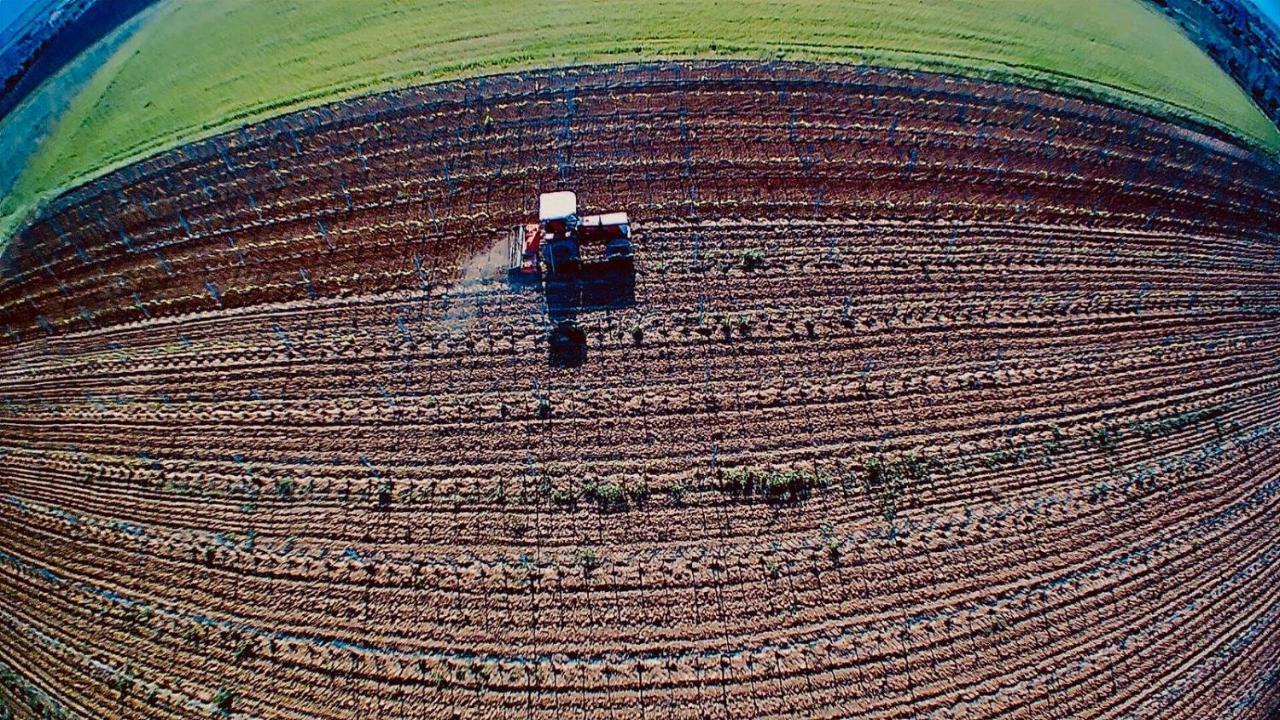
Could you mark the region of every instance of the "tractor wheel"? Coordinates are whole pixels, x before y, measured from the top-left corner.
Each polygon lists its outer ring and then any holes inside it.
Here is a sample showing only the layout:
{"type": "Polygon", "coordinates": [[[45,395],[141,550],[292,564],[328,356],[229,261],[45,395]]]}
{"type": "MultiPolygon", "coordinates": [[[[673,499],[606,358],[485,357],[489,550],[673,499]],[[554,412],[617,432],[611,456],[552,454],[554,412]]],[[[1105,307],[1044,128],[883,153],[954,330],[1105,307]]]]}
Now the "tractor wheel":
{"type": "Polygon", "coordinates": [[[556,324],[549,334],[550,363],[556,367],[579,367],[585,362],[587,352],[585,331],[573,321],[567,321],[556,324]]]}

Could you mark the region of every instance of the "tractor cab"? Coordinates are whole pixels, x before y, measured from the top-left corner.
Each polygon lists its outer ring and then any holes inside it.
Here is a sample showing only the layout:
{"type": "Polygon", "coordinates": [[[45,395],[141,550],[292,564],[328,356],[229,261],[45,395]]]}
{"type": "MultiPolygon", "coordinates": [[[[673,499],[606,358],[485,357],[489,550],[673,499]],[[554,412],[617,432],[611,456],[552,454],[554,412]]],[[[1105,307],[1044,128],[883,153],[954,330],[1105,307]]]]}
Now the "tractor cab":
{"type": "Polygon", "coordinates": [[[586,335],[576,320],[580,313],[621,309],[635,305],[635,275],[631,229],[627,212],[616,212],[579,216],[576,195],[571,190],[540,194],[536,223],[532,219],[510,230],[508,282],[514,290],[536,290],[542,293],[549,324],[548,338],[552,365],[571,367],[582,364],[586,356],[586,335]]]}
{"type": "Polygon", "coordinates": [[[609,278],[620,273],[633,273],[633,248],[629,218],[625,211],[579,216],[576,195],[573,191],[558,191],[540,194],[537,218],[512,228],[510,232],[508,281],[513,288],[528,289],[539,287],[549,282],[560,282],[575,279],[609,278]]]}
{"type": "Polygon", "coordinates": [[[530,222],[514,228],[511,235],[511,275],[513,283],[523,280],[526,285],[536,276],[568,277],[601,272],[614,272],[630,267],[633,261],[633,249],[629,219],[626,212],[614,212],[579,217],[576,194],[570,190],[540,194],[537,223],[530,222]]]}
{"type": "Polygon", "coordinates": [[[541,259],[550,275],[572,273],[578,270],[581,263],[578,234],[579,226],[576,196],[571,190],[541,194],[539,201],[539,227],[541,238],[541,259]]]}

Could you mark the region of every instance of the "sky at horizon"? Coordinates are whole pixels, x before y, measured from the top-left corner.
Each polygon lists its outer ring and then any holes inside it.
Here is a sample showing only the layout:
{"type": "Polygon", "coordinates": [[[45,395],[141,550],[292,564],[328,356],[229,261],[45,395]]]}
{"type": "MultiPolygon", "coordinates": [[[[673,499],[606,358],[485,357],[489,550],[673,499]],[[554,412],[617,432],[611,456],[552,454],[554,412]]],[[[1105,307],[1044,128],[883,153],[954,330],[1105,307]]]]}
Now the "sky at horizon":
{"type": "Polygon", "coordinates": [[[1280,0],[1245,0],[1251,4],[1263,15],[1268,18],[1277,29],[1280,29],[1280,0]]]}
{"type": "Polygon", "coordinates": [[[39,0],[0,0],[0,32],[7,31],[12,23],[17,20],[24,10],[39,0]]]}
{"type": "Polygon", "coordinates": [[[47,4],[50,0],[0,0],[0,46],[5,45],[8,38],[3,36],[13,29],[12,27],[29,7],[39,4],[47,4]]]}

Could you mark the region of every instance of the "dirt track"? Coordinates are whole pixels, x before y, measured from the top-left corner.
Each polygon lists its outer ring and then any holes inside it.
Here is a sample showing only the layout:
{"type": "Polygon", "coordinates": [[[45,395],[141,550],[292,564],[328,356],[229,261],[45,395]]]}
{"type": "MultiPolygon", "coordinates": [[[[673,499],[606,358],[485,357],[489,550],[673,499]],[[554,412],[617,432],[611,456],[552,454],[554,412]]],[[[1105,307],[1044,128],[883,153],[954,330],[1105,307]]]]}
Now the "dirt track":
{"type": "Polygon", "coordinates": [[[269,122],[134,166],[65,197],[9,249],[0,289],[0,694],[21,718],[45,707],[69,717],[741,717],[745,716],[1266,718],[1280,706],[1279,324],[1280,200],[1277,165],[1213,138],[1117,110],[1032,91],[913,73],[729,63],[639,66],[508,76],[365,99],[269,122]],[[471,279],[499,233],[551,188],[572,187],[592,209],[626,208],[637,222],[637,307],[584,316],[590,355],[580,369],[550,368],[537,297],[471,279]]]}

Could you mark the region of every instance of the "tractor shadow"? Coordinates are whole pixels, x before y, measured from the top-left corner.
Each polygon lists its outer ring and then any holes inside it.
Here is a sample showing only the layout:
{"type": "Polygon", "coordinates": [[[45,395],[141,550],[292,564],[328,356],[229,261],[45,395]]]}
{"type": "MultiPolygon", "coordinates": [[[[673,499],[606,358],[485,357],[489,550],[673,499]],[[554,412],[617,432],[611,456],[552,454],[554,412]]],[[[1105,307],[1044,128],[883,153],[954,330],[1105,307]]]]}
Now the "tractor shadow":
{"type": "Polygon", "coordinates": [[[558,273],[554,276],[540,275],[532,278],[517,272],[508,279],[513,290],[535,291],[543,294],[549,328],[548,333],[549,363],[552,367],[571,368],[582,366],[587,360],[586,334],[579,324],[579,317],[587,313],[626,309],[636,305],[635,293],[636,277],[633,263],[587,263],[571,273],[558,273]]]}

